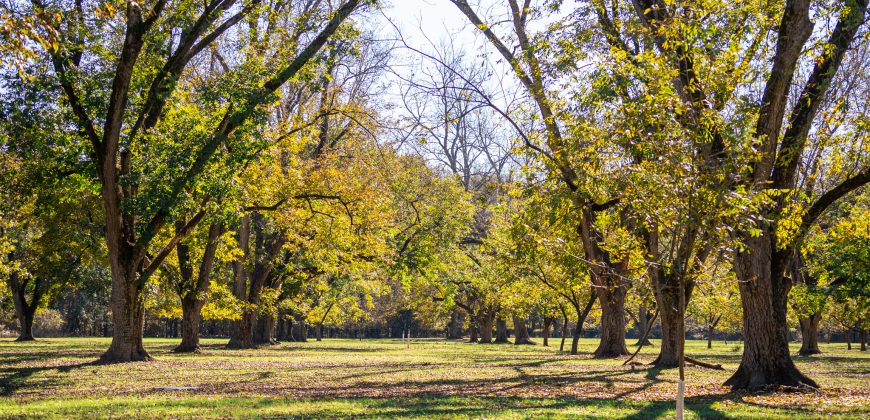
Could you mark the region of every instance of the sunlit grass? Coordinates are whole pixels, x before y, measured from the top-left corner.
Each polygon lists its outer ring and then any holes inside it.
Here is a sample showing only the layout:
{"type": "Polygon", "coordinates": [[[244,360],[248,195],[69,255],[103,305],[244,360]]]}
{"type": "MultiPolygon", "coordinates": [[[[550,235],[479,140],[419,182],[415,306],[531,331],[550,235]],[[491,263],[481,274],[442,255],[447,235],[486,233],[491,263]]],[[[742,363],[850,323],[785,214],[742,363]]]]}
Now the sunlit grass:
{"type": "MultiPolygon", "coordinates": [[[[672,416],[677,371],[624,367],[621,360],[595,360],[590,355],[596,345],[595,339],[582,339],[578,357],[558,352],[558,340],[551,340],[551,346],[481,345],[439,340],[418,340],[409,344],[396,340],[331,340],[284,344],[252,350],[227,350],[222,347],[226,340],[204,340],[204,353],[193,355],[177,355],[169,352],[178,340],[148,339],[145,344],[157,361],[111,365],[92,364],[110,341],[99,338],[64,338],[25,343],[0,340],[0,416],[71,417],[202,417],[336,416],[413,417],[548,417],[651,418],[672,416]],[[195,387],[193,391],[162,391],[157,388],[170,386],[195,387]]],[[[822,345],[825,355],[795,359],[800,369],[818,381],[825,389],[820,392],[782,392],[762,394],[733,394],[721,385],[740,363],[740,344],[716,342],[713,349],[706,349],[706,342],[691,341],[686,353],[701,360],[723,364],[725,371],[688,367],[688,411],[694,417],[795,418],[870,416],[870,354],[845,350],[845,344],[822,345]]],[[[657,346],[641,351],[640,361],[650,362],[657,351],[657,346]]]]}

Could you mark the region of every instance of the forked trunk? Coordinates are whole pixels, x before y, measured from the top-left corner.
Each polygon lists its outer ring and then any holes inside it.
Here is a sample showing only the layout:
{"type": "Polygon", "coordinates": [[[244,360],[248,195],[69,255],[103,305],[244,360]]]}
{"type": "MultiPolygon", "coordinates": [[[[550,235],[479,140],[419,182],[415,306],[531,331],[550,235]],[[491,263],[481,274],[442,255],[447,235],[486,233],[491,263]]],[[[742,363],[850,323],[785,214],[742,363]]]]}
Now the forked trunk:
{"type": "Polygon", "coordinates": [[[496,320],[496,335],[494,343],[499,344],[509,343],[507,329],[506,321],[500,318],[496,320]]]}
{"type": "Polygon", "coordinates": [[[802,345],[798,353],[803,356],[807,356],[821,353],[818,344],[818,326],[821,319],[821,313],[814,313],[807,317],[803,317],[799,319],[801,334],[802,345]]]}
{"type": "Polygon", "coordinates": [[[740,365],[735,373],[725,384],[735,389],[757,389],[772,386],[808,386],[819,388],[815,382],[801,373],[794,364],[789,353],[786,315],[788,294],[792,284],[783,276],[786,261],[782,258],[776,258],[768,233],[756,237],[744,239],[746,251],[735,253],[734,266],[740,291],[743,314],[744,351],[740,365]]]}
{"type": "Polygon", "coordinates": [[[100,361],[104,363],[111,363],[152,360],[150,356],[145,350],[143,343],[144,321],[144,297],[142,288],[118,274],[113,272],[113,280],[110,304],[112,313],[113,327],[112,340],[109,349],[101,356],[100,361]]]}
{"type": "Polygon", "coordinates": [[[535,344],[530,337],[524,321],[521,317],[515,315],[513,316],[515,340],[514,343],[516,345],[523,345],[525,344],[530,345],[535,344]]]}
{"type": "Polygon", "coordinates": [[[595,358],[609,358],[618,357],[631,354],[627,351],[625,336],[625,299],[627,292],[626,287],[596,287],[595,289],[601,308],[601,334],[599,346],[594,353],[595,358]]]}
{"type": "Polygon", "coordinates": [[[201,315],[201,310],[204,304],[203,301],[196,299],[185,299],[182,303],[182,312],[181,329],[182,341],[173,351],[179,353],[200,352],[199,338],[201,315]]]}

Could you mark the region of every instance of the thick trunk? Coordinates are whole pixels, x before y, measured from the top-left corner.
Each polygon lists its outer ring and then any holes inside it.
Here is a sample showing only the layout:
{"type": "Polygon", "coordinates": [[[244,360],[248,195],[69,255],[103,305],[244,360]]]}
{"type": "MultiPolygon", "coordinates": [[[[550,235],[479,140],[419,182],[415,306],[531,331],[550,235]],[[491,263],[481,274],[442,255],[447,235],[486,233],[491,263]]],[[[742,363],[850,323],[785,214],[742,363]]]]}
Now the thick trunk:
{"type": "Polygon", "coordinates": [[[735,255],[734,266],[740,291],[743,314],[744,351],[740,365],[735,373],[725,384],[735,389],[756,389],[771,386],[800,386],[804,385],[818,388],[817,384],[799,371],[794,364],[789,353],[786,314],[788,293],[791,285],[784,275],[786,263],[783,258],[776,258],[769,233],[766,232],[758,237],[744,238],[746,250],[735,255]]]}
{"type": "Polygon", "coordinates": [[[233,322],[234,326],[233,330],[233,335],[228,343],[226,347],[232,349],[248,349],[256,347],[253,337],[254,326],[256,320],[256,316],[252,310],[246,310],[242,315],[241,319],[233,322]]]}
{"type": "Polygon", "coordinates": [[[681,341],[680,332],[680,323],[682,320],[679,312],[675,306],[679,306],[678,302],[672,302],[677,305],[668,304],[659,306],[660,322],[662,335],[659,355],[652,364],[659,368],[675,368],[679,366],[679,350],[681,341]]]}
{"type": "Polygon", "coordinates": [[[552,328],[553,318],[551,317],[545,317],[543,323],[542,335],[543,339],[543,346],[548,346],[548,341],[550,334],[551,326],[552,328]]]}
{"type": "Polygon", "coordinates": [[[308,327],[305,321],[305,318],[301,315],[295,315],[294,318],[295,321],[292,326],[291,333],[292,340],[296,342],[307,342],[308,334],[308,327]]]}
{"type": "Polygon", "coordinates": [[[596,287],[595,289],[601,308],[601,336],[599,345],[593,354],[597,358],[607,358],[618,357],[630,354],[627,349],[625,339],[625,299],[627,292],[627,287],[596,287]]]}
{"type": "Polygon", "coordinates": [[[494,315],[488,314],[484,314],[480,317],[479,324],[480,329],[479,334],[480,334],[479,343],[484,344],[489,344],[493,342],[493,331],[494,315]]]}
{"type": "Polygon", "coordinates": [[[322,323],[319,323],[316,328],[316,341],[320,342],[321,340],[322,342],[323,334],[323,327],[322,323]]]}
{"type": "Polygon", "coordinates": [[[500,318],[496,320],[496,335],[494,343],[500,344],[509,343],[507,329],[506,321],[500,318]]]}
{"type": "Polygon", "coordinates": [[[150,355],[145,351],[143,343],[144,323],[144,297],[142,288],[113,271],[112,288],[110,306],[112,313],[112,339],[109,349],[101,356],[100,361],[106,363],[141,361],[151,360],[150,355]]]}
{"type": "Polygon", "coordinates": [[[514,332],[515,338],[514,345],[535,344],[531,339],[528,333],[528,329],[526,327],[524,319],[515,315],[513,316],[514,328],[514,332]]]}
{"type": "Polygon", "coordinates": [[[478,325],[474,322],[471,322],[469,326],[469,342],[472,343],[477,343],[479,340],[479,335],[478,333],[479,329],[478,325]]]}
{"type": "Polygon", "coordinates": [[[282,341],[286,342],[288,341],[292,341],[292,338],[290,332],[292,328],[293,321],[292,320],[285,311],[281,310],[278,314],[276,321],[275,333],[275,337],[276,341],[282,341]]]}
{"type": "Polygon", "coordinates": [[[15,341],[34,341],[33,331],[32,331],[34,315],[35,311],[31,311],[26,308],[18,317],[20,326],[19,335],[15,341]]]}
{"type": "Polygon", "coordinates": [[[462,328],[463,320],[461,314],[458,310],[452,310],[451,313],[451,318],[448,324],[447,329],[447,339],[462,339],[462,328]]]}
{"type": "Polygon", "coordinates": [[[18,287],[12,289],[13,299],[16,317],[18,320],[20,328],[19,332],[19,336],[15,341],[34,341],[34,338],[32,330],[33,320],[37,304],[27,304],[25,295],[24,284],[15,281],[14,285],[18,287]]]}
{"type": "Polygon", "coordinates": [[[200,352],[199,338],[201,315],[201,309],[205,303],[197,299],[187,299],[182,301],[182,310],[183,314],[181,324],[181,329],[182,341],[173,351],[178,353],[195,352],[200,352]]]}
{"type": "Polygon", "coordinates": [[[258,345],[261,344],[275,344],[276,342],[274,338],[275,322],[275,317],[271,315],[263,315],[256,320],[253,338],[254,343],[258,345]]]}
{"type": "Polygon", "coordinates": [[[799,319],[799,325],[800,323],[802,345],[798,353],[803,356],[807,356],[821,353],[818,344],[818,326],[821,319],[821,313],[814,313],[807,317],[803,317],[799,319]]]}

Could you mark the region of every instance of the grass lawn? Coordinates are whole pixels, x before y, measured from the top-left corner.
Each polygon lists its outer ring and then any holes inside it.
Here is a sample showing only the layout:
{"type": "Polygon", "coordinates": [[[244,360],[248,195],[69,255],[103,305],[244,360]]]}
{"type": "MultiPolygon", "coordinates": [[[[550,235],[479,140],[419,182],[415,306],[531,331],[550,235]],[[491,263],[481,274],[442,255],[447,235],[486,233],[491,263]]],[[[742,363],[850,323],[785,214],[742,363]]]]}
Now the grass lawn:
{"type": "MultiPolygon", "coordinates": [[[[408,346],[397,340],[330,340],[283,344],[254,350],[223,350],[224,340],[204,340],[204,353],[193,355],[176,355],[169,352],[178,340],[146,339],[146,347],[157,361],[98,366],[92,363],[109,344],[108,338],[62,338],[23,343],[0,339],[0,417],[130,417],[163,418],[290,417],[486,417],[672,418],[677,370],[649,370],[621,366],[622,360],[593,360],[589,355],[597,343],[594,339],[581,340],[581,356],[571,356],[543,346],[481,345],[439,340],[419,340],[408,346]],[[161,391],[158,387],[197,387],[193,390],[161,391]]],[[[845,350],[845,344],[822,345],[823,355],[807,358],[795,357],[799,368],[822,385],[822,392],[730,393],[721,385],[736,368],[741,354],[739,345],[716,342],[712,350],[706,349],[706,342],[694,341],[688,343],[687,354],[698,359],[723,364],[726,372],[687,367],[687,410],[690,418],[870,418],[870,354],[845,350]]],[[[649,363],[657,351],[657,347],[642,350],[641,359],[649,363]]]]}

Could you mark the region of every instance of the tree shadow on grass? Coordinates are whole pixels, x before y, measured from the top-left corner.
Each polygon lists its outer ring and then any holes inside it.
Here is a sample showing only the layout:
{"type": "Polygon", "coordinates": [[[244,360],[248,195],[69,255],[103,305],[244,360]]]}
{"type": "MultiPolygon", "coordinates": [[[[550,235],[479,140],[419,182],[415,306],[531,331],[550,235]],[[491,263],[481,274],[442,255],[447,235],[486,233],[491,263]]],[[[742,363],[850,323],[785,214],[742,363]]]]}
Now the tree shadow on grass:
{"type": "MultiPolygon", "coordinates": [[[[7,397],[14,395],[20,389],[26,387],[33,376],[45,371],[55,370],[59,373],[68,373],[73,370],[91,366],[97,366],[98,364],[95,360],[68,365],[15,368],[6,368],[0,369],[0,396],[7,397]]],[[[40,380],[36,386],[40,388],[59,384],[59,380],[54,380],[48,381],[40,380]]]]}

